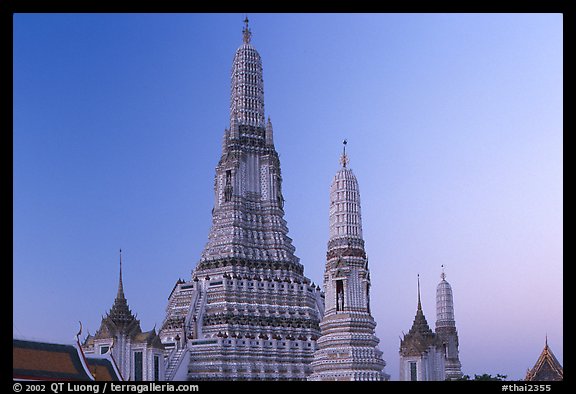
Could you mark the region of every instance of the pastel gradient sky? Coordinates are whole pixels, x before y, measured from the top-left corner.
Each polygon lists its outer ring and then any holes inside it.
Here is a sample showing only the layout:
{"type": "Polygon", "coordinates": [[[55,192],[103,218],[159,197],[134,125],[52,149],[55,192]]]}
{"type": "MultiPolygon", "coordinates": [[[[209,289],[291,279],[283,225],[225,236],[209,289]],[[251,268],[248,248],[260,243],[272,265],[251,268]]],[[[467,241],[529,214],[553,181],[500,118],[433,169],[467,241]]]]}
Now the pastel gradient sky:
{"type": "MultiPolygon", "coordinates": [[[[416,277],[420,274],[423,310],[432,328],[435,321],[435,293],[443,264],[453,289],[462,365],[464,374],[501,373],[518,380],[533,366],[546,340],[562,364],[563,360],[563,24],[562,14],[249,14],[252,42],[263,58],[266,115],[271,117],[282,168],[286,221],[307,277],[322,284],[328,229],[329,186],[338,167],[343,138],[360,187],[365,242],[371,268],[373,312],[388,374],[398,379],[399,337],[411,327],[416,310],[416,277]]],[[[219,159],[223,132],[229,121],[230,70],[234,53],[242,41],[243,14],[14,14],[13,167],[13,336],[70,343],[81,321],[93,334],[115,298],[118,279],[118,249],[123,248],[124,291],[144,330],[161,327],[169,294],[177,278],[188,279],[206,242],[211,221],[214,170],[219,159]]]]}

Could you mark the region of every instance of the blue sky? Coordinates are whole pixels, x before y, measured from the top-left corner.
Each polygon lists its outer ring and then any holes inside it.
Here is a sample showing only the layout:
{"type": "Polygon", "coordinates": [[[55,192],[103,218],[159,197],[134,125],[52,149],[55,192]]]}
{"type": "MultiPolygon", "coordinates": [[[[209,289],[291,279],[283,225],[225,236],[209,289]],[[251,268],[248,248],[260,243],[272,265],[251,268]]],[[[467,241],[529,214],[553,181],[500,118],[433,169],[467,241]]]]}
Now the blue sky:
{"type": "MultiPolygon", "coordinates": [[[[463,373],[502,373],[519,380],[533,366],[544,345],[545,336],[559,360],[563,362],[563,22],[561,14],[250,14],[252,42],[263,58],[266,115],[271,117],[282,168],[286,221],[307,277],[321,284],[328,234],[328,200],[330,183],[338,167],[343,138],[347,139],[350,164],[360,183],[364,234],[371,271],[373,312],[388,372],[397,380],[399,336],[410,329],[416,310],[416,276],[420,274],[424,312],[432,328],[435,321],[435,291],[443,265],[454,292],[463,373]]],[[[128,302],[146,330],[161,326],[168,296],[177,278],[188,279],[207,240],[213,202],[213,178],[229,116],[230,72],[234,52],[242,41],[243,14],[18,14],[14,15],[13,247],[14,336],[70,343],[80,320],[93,334],[115,298],[118,278],[118,249],[123,249],[124,285],[128,302]]]]}

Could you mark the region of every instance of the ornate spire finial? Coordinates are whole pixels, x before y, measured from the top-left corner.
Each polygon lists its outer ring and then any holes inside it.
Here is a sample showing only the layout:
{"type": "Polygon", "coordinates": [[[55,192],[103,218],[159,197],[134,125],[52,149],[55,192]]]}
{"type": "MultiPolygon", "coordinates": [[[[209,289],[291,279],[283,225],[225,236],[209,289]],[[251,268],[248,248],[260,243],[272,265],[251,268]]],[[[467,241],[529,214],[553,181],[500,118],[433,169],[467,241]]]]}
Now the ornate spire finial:
{"type": "Polygon", "coordinates": [[[246,16],[244,21],[245,25],[242,32],[243,32],[243,42],[246,43],[250,43],[251,36],[251,32],[248,26],[249,20],[247,16],[246,16]]]}
{"type": "Polygon", "coordinates": [[[420,289],[419,274],[417,275],[418,287],[418,305],[417,309],[420,311],[422,310],[421,301],[420,293],[420,289]]]}
{"type": "Polygon", "coordinates": [[[122,251],[120,248],[119,253],[120,258],[119,261],[119,277],[118,292],[117,296],[118,298],[122,297],[123,299],[124,295],[123,289],[122,272],[122,251]]]}
{"type": "Polygon", "coordinates": [[[444,265],[441,265],[442,270],[441,277],[442,280],[445,280],[446,275],[444,271],[444,265]]]}
{"type": "Polygon", "coordinates": [[[341,157],[340,162],[344,168],[345,167],[346,167],[349,162],[349,160],[346,154],[346,149],[347,141],[348,140],[344,139],[343,144],[343,153],[341,157]]]}

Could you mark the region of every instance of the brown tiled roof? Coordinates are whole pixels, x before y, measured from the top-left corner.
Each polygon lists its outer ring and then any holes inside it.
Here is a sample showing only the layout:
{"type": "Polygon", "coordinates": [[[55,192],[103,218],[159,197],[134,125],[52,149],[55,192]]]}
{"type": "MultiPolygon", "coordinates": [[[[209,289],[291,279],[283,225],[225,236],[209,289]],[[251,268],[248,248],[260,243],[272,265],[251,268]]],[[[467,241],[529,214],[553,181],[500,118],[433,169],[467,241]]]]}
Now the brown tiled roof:
{"type": "Polygon", "coordinates": [[[88,371],[88,367],[80,350],[73,345],[56,344],[13,339],[13,378],[18,379],[53,380],[94,380],[92,375],[88,371]]]}
{"type": "Polygon", "coordinates": [[[106,358],[97,358],[87,357],[87,361],[90,371],[94,377],[95,381],[118,381],[122,380],[119,372],[113,364],[113,360],[106,358]]]}

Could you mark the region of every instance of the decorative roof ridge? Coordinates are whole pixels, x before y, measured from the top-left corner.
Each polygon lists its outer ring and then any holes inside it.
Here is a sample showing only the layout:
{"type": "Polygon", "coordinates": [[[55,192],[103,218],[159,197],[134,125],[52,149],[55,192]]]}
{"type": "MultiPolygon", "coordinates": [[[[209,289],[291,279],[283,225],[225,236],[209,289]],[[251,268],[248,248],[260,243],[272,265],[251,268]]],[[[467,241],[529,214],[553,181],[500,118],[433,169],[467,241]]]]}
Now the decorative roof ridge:
{"type": "Polygon", "coordinates": [[[13,341],[33,343],[40,343],[48,345],[69,346],[73,346],[74,342],[64,343],[56,342],[52,340],[31,337],[17,336],[13,336],[13,341]]]}
{"type": "Polygon", "coordinates": [[[81,345],[80,342],[80,336],[82,333],[82,324],[79,320],[80,327],[78,332],[75,336],[75,341],[73,345],[73,346],[76,350],[81,360],[81,364],[84,370],[88,376],[90,380],[95,380],[95,378],[89,368],[87,360],[81,345]]]}

